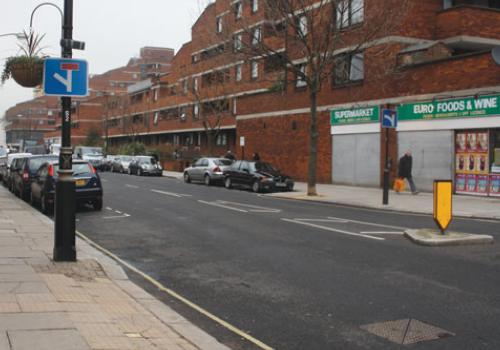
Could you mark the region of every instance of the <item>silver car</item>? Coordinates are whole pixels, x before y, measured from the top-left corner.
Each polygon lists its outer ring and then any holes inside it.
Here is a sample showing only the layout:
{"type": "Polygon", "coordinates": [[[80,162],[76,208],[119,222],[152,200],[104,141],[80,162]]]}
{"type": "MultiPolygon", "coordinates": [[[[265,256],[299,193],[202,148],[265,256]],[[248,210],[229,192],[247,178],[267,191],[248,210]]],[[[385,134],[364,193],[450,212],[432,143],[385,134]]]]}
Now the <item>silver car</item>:
{"type": "Polygon", "coordinates": [[[119,156],[115,156],[115,158],[112,164],[111,171],[113,172],[128,173],[129,165],[131,161],[132,161],[134,157],[133,156],[121,155],[117,155],[119,156]]]}
{"type": "Polygon", "coordinates": [[[224,158],[217,158],[205,157],[197,160],[193,165],[189,167],[184,170],[184,182],[189,183],[192,181],[200,181],[204,182],[208,186],[216,182],[223,182],[223,172],[229,168],[233,162],[232,160],[224,158]]]}

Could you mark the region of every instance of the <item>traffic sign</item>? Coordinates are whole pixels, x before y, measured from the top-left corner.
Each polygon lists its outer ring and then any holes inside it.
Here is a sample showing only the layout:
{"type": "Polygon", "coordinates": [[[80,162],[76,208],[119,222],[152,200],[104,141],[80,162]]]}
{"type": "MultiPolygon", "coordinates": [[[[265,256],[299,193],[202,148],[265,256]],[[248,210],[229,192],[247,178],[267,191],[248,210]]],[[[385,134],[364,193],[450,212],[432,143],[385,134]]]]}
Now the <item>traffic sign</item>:
{"type": "Polygon", "coordinates": [[[76,59],[46,58],[44,62],[44,72],[43,87],[45,95],[71,97],[84,97],[88,95],[88,61],[76,59]]]}
{"type": "Polygon", "coordinates": [[[434,197],[433,216],[434,220],[440,229],[443,234],[451,222],[452,220],[452,189],[453,185],[451,180],[434,180],[434,197]]]}
{"type": "Polygon", "coordinates": [[[385,109],[383,110],[382,111],[382,128],[396,128],[398,123],[397,111],[389,109],[385,109]]]}

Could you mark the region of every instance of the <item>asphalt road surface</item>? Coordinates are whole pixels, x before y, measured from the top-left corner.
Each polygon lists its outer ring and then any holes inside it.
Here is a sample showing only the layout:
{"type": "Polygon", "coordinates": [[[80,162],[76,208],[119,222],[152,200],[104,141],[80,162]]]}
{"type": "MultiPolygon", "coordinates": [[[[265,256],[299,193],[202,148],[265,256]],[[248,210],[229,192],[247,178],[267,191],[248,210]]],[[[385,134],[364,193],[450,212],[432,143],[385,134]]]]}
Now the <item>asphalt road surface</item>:
{"type": "MultiPolygon", "coordinates": [[[[401,349],[401,341],[409,342],[426,334],[416,333],[421,322],[440,329],[420,328],[441,338],[411,345],[411,349],[500,349],[500,251],[498,243],[492,245],[438,248],[421,247],[409,242],[402,234],[405,228],[435,227],[430,216],[395,213],[342,206],[271,198],[246,191],[198,184],[185,184],[177,179],[141,177],[106,173],[102,175],[105,192],[103,212],[83,211],[78,213],[77,229],[97,243],[191,301],[275,349],[401,349]],[[366,325],[406,319],[410,320],[379,327],[395,341],[390,341],[367,331],[366,325]]],[[[254,349],[258,347],[154,288],[140,276],[131,276],[140,284],[196,324],[233,349],[254,349]]],[[[500,221],[455,219],[450,229],[473,233],[491,234],[500,239],[500,221]]]]}

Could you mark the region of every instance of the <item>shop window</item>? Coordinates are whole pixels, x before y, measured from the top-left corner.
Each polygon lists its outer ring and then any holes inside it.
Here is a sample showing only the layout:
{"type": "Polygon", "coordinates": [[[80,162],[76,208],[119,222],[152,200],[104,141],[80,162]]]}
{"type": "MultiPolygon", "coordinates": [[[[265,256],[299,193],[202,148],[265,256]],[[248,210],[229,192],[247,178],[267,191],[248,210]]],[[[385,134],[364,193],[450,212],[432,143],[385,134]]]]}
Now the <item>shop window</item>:
{"type": "Polygon", "coordinates": [[[364,18],[364,0],[343,0],[338,3],[337,7],[336,22],[337,28],[346,28],[353,25],[358,24],[363,22],[364,18]]]}
{"type": "Polygon", "coordinates": [[[362,81],[364,78],[364,53],[350,53],[340,55],[335,59],[333,71],[333,86],[340,86],[362,81]]]}

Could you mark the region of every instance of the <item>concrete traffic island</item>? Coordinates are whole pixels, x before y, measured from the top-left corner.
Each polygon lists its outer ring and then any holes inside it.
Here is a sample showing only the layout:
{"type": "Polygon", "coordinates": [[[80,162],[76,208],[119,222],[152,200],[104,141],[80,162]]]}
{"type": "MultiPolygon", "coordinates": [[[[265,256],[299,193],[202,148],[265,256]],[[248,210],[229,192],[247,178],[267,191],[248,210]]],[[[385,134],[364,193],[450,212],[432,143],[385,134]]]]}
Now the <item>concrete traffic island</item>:
{"type": "Polygon", "coordinates": [[[494,240],[492,236],[488,235],[470,234],[466,233],[454,232],[453,231],[447,232],[443,235],[439,229],[412,229],[405,231],[404,235],[416,244],[428,246],[444,246],[467,245],[488,244],[492,244],[494,240]]]}

